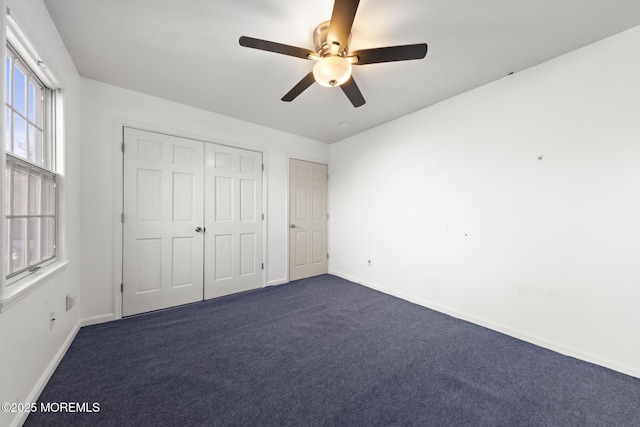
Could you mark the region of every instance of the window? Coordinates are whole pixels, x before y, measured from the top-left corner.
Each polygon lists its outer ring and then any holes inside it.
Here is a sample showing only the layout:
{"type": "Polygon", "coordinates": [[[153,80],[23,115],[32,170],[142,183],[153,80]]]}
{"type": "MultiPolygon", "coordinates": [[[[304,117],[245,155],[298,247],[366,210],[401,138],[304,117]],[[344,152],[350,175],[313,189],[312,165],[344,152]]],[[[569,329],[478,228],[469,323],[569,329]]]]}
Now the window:
{"type": "Polygon", "coordinates": [[[6,278],[18,277],[38,269],[42,264],[55,258],[56,252],[56,183],[53,129],[54,99],[54,91],[46,87],[11,46],[7,44],[7,54],[5,60],[5,130],[6,176],[5,201],[7,233],[4,245],[6,278]]]}

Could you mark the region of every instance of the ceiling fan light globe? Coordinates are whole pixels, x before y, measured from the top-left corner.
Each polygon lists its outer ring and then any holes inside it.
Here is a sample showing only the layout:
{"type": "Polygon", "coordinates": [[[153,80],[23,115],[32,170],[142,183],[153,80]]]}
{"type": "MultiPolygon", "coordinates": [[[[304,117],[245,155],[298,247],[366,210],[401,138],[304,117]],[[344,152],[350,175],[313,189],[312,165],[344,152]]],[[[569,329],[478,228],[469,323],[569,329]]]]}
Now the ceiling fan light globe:
{"type": "Polygon", "coordinates": [[[335,56],[331,55],[323,58],[314,65],[313,70],[313,75],[317,83],[323,86],[328,87],[340,86],[350,79],[352,69],[352,65],[348,60],[340,56],[335,56]]]}

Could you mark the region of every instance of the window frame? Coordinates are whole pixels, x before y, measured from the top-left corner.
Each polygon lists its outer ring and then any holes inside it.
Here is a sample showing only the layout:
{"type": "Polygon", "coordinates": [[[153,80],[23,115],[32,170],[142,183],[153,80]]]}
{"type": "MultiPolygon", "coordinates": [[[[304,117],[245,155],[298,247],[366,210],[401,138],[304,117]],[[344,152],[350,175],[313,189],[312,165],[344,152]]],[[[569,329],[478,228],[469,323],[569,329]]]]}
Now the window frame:
{"type": "MultiPolygon", "coordinates": [[[[53,246],[50,253],[45,256],[38,256],[38,260],[32,262],[28,247],[24,247],[25,266],[9,273],[9,264],[5,265],[5,277],[8,287],[21,278],[26,276],[53,262],[57,259],[57,212],[56,181],[57,175],[53,172],[43,169],[5,152],[6,159],[5,168],[11,161],[13,170],[16,165],[26,170],[27,214],[14,214],[10,206],[6,206],[5,219],[9,224],[9,220],[22,219],[27,221],[27,235],[26,246],[28,246],[31,227],[28,223],[34,219],[40,219],[38,243],[40,247],[37,253],[42,253],[44,244],[42,230],[46,219],[53,219],[52,224],[47,225],[53,227],[51,238],[53,246]],[[48,213],[42,210],[37,214],[30,213],[32,209],[31,181],[33,172],[40,175],[40,204],[44,203],[43,198],[48,197],[53,207],[48,213]],[[44,189],[45,176],[51,179],[50,193],[46,193],[44,189]]],[[[8,250],[13,233],[11,227],[7,226],[7,242],[2,243],[8,250]]],[[[6,180],[11,179],[16,175],[6,173],[6,180]]],[[[5,188],[5,194],[9,190],[5,188]]],[[[8,182],[6,187],[11,186],[8,182]]]]}
{"type": "Polygon", "coordinates": [[[56,260],[57,238],[57,211],[55,155],[55,91],[45,85],[12,45],[10,41],[6,41],[5,62],[5,91],[10,90],[5,95],[5,122],[5,140],[5,166],[6,170],[5,203],[6,240],[2,243],[6,250],[5,277],[7,287],[56,260]],[[8,225],[24,220],[23,245],[21,257],[24,261],[21,266],[13,270],[9,257],[15,243],[13,239],[14,227],[8,225]],[[16,213],[13,208],[13,193],[16,188],[13,184],[16,166],[24,171],[25,179],[25,212],[16,213]],[[40,177],[39,195],[41,208],[45,204],[44,196],[53,207],[45,212],[33,213],[32,180],[35,175],[40,177]],[[24,157],[16,153],[14,124],[16,117],[24,122],[25,140],[23,150],[24,157]],[[16,106],[15,83],[15,72],[16,68],[24,77],[24,113],[16,106]],[[34,100],[30,95],[30,85],[34,85],[34,100]],[[51,181],[51,185],[44,186],[46,175],[51,181]],[[36,241],[37,248],[32,247],[31,239],[36,241]],[[38,254],[37,259],[32,259],[33,251],[38,254]],[[43,231],[53,228],[45,237],[43,231]],[[47,242],[52,245],[46,248],[42,246],[47,242]],[[36,136],[40,131],[40,145],[36,136]],[[35,143],[32,148],[30,141],[31,137],[35,143]],[[29,136],[32,131],[36,132],[35,136],[29,136]],[[37,94],[41,94],[41,100],[37,99],[37,94]],[[30,111],[34,106],[34,115],[30,111]],[[35,106],[30,105],[35,100],[35,106]]]}
{"type": "MultiPolygon", "coordinates": [[[[19,51],[28,52],[24,49],[16,49],[10,40],[6,40],[5,70],[7,74],[6,61],[8,56],[12,58],[11,65],[17,66],[26,78],[26,89],[32,81],[40,87],[42,98],[41,110],[34,113],[40,116],[40,122],[31,120],[27,105],[28,91],[25,95],[25,114],[23,114],[13,106],[15,96],[14,85],[10,83],[11,99],[12,103],[8,107],[25,121],[26,129],[33,127],[42,132],[42,163],[29,159],[29,156],[23,157],[13,153],[14,156],[45,170],[56,173],[55,121],[56,113],[56,89],[47,84],[39,75],[38,71],[29,64],[36,60],[27,61],[19,51]]],[[[9,127],[6,121],[6,110],[5,112],[5,139],[9,130],[13,136],[14,126],[9,127]]],[[[7,97],[6,88],[6,73],[5,75],[5,105],[7,97]]],[[[46,69],[42,61],[36,62],[46,69]]],[[[26,151],[29,152],[28,137],[26,151]]],[[[4,147],[6,153],[6,139],[4,147]]]]}
{"type": "MultiPolygon", "coordinates": [[[[42,126],[49,126],[50,132],[48,133],[50,140],[42,143],[51,148],[48,154],[51,160],[48,164],[56,176],[55,201],[55,256],[38,264],[39,269],[26,270],[7,279],[7,266],[4,257],[0,263],[0,314],[64,270],[71,260],[65,259],[64,212],[60,210],[65,199],[64,158],[59,155],[64,152],[64,91],[61,87],[57,74],[50,69],[49,64],[39,53],[44,51],[32,44],[33,37],[29,37],[28,27],[23,27],[19,23],[19,16],[13,15],[11,10],[7,7],[3,43],[0,47],[6,58],[9,43],[14,52],[30,70],[44,87],[51,91],[48,101],[51,113],[42,117],[42,126]]],[[[6,142],[3,142],[0,152],[0,176],[6,177],[6,161],[13,157],[6,149],[6,142]]],[[[9,237],[8,222],[6,218],[0,225],[3,248],[6,245],[9,237]]],[[[0,210],[6,214],[6,185],[4,182],[1,190],[4,194],[0,198],[0,210]]],[[[19,158],[21,162],[26,162],[29,166],[47,170],[41,166],[19,158]]],[[[6,73],[5,84],[0,90],[0,94],[4,94],[6,87],[6,73]]],[[[26,86],[26,97],[29,93],[29,86],[27,81],[26,86]]],[[[6,138],[6,131],[3,130],[1,138],[6,138]]],[[[6,59],[2,69],[6,71],[6,59]]],[[[24,110],[27,115],[30,111],[24,110]]]]}

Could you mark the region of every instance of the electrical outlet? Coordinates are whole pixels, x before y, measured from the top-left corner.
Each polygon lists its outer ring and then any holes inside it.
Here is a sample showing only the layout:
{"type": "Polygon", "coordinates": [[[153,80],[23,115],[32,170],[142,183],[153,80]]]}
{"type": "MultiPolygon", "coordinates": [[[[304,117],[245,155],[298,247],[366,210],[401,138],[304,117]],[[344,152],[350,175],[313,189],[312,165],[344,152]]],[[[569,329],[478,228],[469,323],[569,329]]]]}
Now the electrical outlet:
{"type": "Polygon", "coordinates": [[[56,311],[51,311],[49,321],[50,319],[49,328],[52,329],[53,327],[56,319],[55,312],[56,311]]]}

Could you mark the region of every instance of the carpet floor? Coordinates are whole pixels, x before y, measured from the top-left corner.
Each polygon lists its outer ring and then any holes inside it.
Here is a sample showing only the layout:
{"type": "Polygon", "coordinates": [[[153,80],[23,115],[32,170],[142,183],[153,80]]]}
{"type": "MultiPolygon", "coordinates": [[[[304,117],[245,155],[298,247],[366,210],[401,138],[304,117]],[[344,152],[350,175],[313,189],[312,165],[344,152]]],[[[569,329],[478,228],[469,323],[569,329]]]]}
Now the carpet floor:
{"type": "Polygon", "coordinates": [[[28,416],[25,426],[372,426],[403,425],[430,426],[640,426],[640,380],[602,367],[571,358],[370,289],[327,274],[282,285],[82,328],[42,393],[38,402],[55,406],[61,402],[75,402],[100,411],[88,412],[34,412],[28,416]]]}

